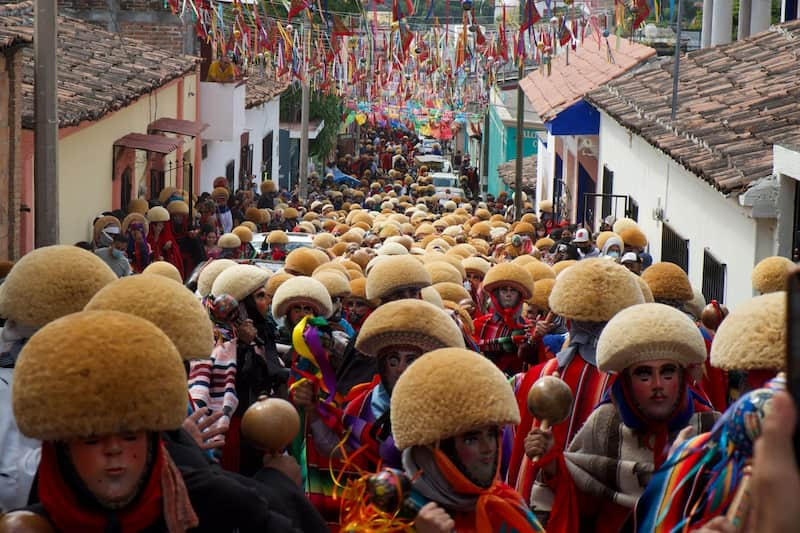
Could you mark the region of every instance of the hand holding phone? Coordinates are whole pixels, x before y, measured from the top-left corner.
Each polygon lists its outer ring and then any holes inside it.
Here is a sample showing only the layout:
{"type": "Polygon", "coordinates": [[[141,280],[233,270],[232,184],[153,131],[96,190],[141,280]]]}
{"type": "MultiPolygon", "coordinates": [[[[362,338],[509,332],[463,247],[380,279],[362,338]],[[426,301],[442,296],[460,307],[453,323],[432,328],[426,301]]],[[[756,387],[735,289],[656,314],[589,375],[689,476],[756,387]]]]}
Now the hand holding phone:
{"type": "MultiPolygon", "coordinates": [[[[800,269],[794,269],[789,276],[787,286],[787,308],[786,353],[787,387],[796,405],[800,405],[800,269]]],[[[795,456],[800,465],[800,433],[795,430],[794,439],[795,456]]]]}

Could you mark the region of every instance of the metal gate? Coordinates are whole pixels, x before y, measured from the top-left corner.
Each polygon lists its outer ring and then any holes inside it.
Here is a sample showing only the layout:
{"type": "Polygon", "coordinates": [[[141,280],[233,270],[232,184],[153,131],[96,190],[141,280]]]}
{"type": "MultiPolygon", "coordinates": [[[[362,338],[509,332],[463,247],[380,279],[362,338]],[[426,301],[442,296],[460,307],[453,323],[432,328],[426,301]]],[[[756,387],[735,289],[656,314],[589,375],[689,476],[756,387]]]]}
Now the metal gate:
{"type": "Polygon", "coordinates": [[[710,253],[708,249],[704,249],[704,256],[702,286],[702,292],[707,302],[715,300],[721,304],[724,303],[726,274],[726,265],[720,262],[710,253]]]}
{"type": "Polygon", "coordinates": [[[630,204],[631,200],[629,196],[623,195],[592,193],[586,193],[583,195],[584,213],[584,221],[588,224],[593,224],[594,220],[594,211],[593,207],[597,198],[602,198],[602,203],[601,214],[603,215],[603,219],[609,215],[613,215],[616,218],[621,218],[619,207],[620,201],[624,201],[624,207],[622,210],[623,216],[628,216],[630,212],[630,204]],[[605,210],[608,205],[608,211],[605,210]]]}
{"type": "Polygon", "coordinates": [[[671,262],[681,267],[688,275],[689,257],[689,240],[682,237],[670,227],[665,222],[662,226],[662,235],[661,258],[662,262],[671,262]]]}

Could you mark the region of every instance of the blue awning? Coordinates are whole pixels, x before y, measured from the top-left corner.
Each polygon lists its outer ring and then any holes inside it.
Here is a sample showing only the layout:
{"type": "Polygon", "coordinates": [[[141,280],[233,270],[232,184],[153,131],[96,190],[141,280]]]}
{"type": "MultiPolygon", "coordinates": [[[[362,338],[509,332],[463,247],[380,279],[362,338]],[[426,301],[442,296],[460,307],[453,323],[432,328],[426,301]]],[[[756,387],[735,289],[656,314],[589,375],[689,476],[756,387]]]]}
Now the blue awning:
{"type": "Polygon", "coordinates": [[[600,117],[599,111],[590,104],[584,100],[583,99],[562,111],[554,118],[545,124],[547,131],[553,135],[595,135],[599,134],[600,117]]]}

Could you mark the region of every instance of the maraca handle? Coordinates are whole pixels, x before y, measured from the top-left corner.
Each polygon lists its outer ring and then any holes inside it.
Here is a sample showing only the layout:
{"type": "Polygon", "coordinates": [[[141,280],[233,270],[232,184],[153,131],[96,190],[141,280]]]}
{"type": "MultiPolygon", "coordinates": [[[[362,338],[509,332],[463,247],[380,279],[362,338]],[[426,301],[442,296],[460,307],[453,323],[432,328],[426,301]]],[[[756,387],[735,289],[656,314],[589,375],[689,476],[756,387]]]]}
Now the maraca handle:
{"type": "Polygon", "coordinates": [[[750,467],[745,467],[744,473],[741,479],[732,503],[729,508],[726,516],[737,532],[742,531],[751,507],[751,495],[750,491],[751,471],[750,467]]]}
{"type": "MultiPolygon", "coordinates": [[[[547,431],[550,429],[550,425],[549,421],[545,419],[546,420],[542,420],[539,429],[543,431],[547,431]]],[[[531,461],[535,462],[539,461],[542,457],[537,455],[538,456],[533,457],[531,461]]]]}

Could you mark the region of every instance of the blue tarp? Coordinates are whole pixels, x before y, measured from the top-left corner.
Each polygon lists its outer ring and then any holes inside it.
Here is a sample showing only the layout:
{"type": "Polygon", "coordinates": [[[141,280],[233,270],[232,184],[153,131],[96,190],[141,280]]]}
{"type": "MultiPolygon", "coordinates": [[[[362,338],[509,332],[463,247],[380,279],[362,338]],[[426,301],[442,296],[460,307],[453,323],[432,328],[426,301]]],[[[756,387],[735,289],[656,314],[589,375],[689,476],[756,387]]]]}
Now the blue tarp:
{"type": "Polygon", "coordinates": [[[361,185],[360,181],[350,175],[344,174],[341,170],[336,167],[333,168],[334,183],[339,184],[343,183],[350,187],[359,186],[361,185]]]}

